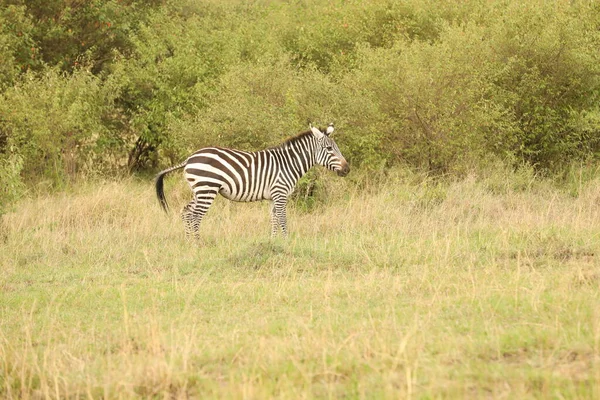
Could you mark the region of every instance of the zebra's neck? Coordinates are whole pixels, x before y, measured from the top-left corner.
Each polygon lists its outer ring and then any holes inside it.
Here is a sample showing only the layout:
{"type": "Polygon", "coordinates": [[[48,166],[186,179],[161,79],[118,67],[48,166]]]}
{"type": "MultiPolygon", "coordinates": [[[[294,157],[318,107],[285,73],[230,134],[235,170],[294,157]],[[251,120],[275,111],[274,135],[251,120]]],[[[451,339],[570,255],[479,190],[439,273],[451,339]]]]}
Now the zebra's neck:
{"type": "Polygon", "coordinates": [[[316,152],[317,142],[311,132],[305,132],[290,139],[278,146],[264,151],[269,152],[274,155],[279,162],[281,167],[286,169],[287,173],[296,181],[306,174],[308,170],[316,164],[316,152]]]}

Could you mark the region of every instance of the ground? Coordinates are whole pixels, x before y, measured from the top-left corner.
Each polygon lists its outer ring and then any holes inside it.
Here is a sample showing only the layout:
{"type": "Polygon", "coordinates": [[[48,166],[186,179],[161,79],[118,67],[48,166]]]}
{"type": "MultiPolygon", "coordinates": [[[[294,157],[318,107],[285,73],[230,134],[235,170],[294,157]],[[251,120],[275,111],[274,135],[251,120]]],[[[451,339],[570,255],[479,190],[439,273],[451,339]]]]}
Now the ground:
{"type": "MultiPolygon", "coordinates": [[[[567,190],[534,181],[518,185],[496,179],[492,182],[472,177],[450,182],[394,180],[360,188],[331,178],[325,199],[308,210],[292,202],[289,212],[290,239],[270,239],[268,203],[239,204],[219,198],[203,222],[201,242],[186,242],[178,215],[162,215],[150,183],[131,181],[86,186],[73,192],[24,199],[3,217],[0,247],[0,396],[7,398],[127,397],[224,398],[600,398],[600,179],[567,190]]],[[[189,196],[182,181],[168,181],[167,192],[172,209],[181,208],[189,196]]]]}

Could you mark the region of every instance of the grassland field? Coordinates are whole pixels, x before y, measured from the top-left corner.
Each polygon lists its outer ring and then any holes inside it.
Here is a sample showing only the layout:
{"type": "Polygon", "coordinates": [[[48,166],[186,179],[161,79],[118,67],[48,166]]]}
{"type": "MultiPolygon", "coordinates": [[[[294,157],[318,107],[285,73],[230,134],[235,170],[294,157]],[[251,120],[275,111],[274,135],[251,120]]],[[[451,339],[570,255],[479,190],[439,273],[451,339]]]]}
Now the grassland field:
{"type": "Polygon", "coordinates": [[[413,398],[600,399],[600,178],[581,180],[561,188],[542,180],[469,177],[445,182],[400,177],[362,186],[324,174],[324,200],[308,211],[293,202],[288,208],[289,240],[271,239],[268,203],[241,204],[218,199],[203,222],[200,243],[186,241],[177,211],[188,201],[189,193],[180,177],[167,180],[166,194],[174,212],[166,216],[157,204],[151,182],[134,180],[88,185],[68,192],[25,198],[3,216],[0,232],[0,397],[9,399],[66,398],[289,398],[413,398]]]}

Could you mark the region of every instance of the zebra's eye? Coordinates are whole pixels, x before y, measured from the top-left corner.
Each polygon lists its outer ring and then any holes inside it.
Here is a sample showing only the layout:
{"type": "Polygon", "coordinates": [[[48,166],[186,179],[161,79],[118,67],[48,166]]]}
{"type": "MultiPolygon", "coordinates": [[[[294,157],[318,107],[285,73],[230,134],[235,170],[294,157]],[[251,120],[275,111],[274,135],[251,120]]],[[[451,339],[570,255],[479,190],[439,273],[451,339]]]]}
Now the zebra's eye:
{"type": "Polygon", "coordinates": [[[331,151],[333,150],[332,146],[326,146],[326,150],[331,151]]]}

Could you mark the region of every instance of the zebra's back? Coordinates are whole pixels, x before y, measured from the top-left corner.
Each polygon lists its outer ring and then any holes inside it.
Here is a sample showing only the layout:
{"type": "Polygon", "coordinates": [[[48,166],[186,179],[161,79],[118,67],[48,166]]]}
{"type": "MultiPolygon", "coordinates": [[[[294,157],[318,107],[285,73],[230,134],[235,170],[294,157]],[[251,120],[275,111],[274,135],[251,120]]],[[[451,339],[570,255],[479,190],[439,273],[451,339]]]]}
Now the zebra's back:
{"type": "Polygon", "coordinates": [[[209,194],[217,191],[226,198],[236,201],[255,201],[271,198],[271,188],[277,177],[277,168],[275,160],[270,153],[265,151],[257,152],[251,152],[215,147],[208,147],[199,150],[189,157],[184,168],[185,178],[197,197],[205,193],[209,194]]]}

